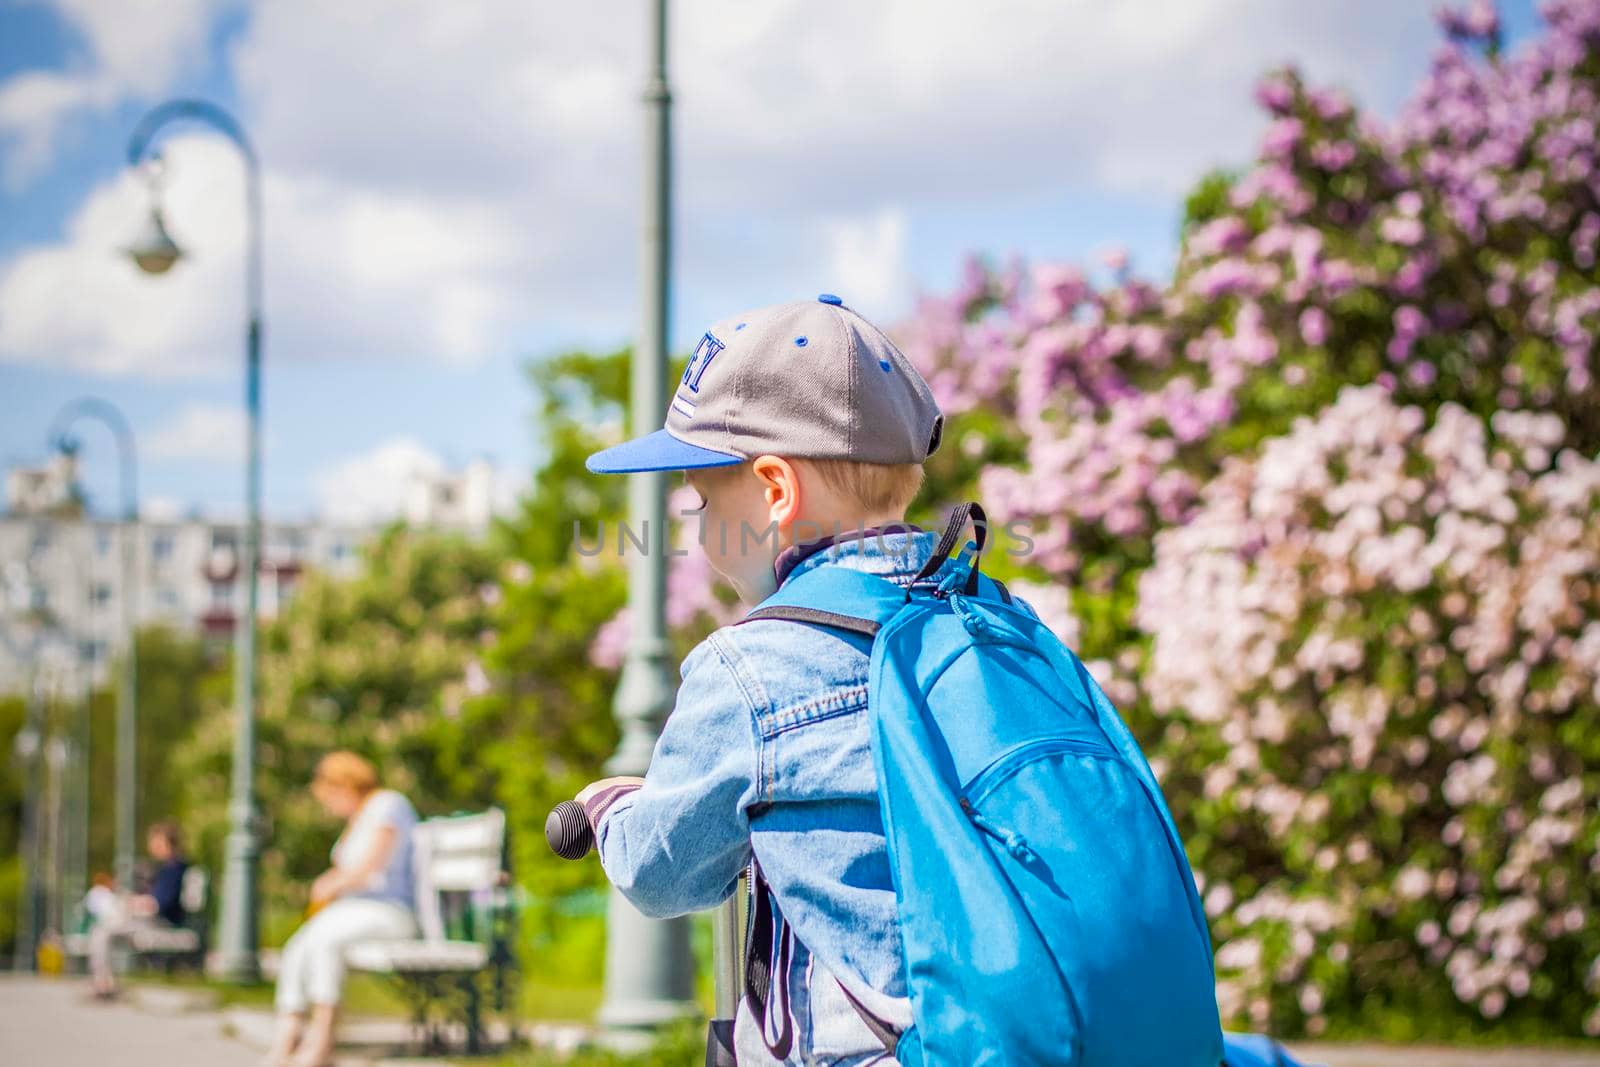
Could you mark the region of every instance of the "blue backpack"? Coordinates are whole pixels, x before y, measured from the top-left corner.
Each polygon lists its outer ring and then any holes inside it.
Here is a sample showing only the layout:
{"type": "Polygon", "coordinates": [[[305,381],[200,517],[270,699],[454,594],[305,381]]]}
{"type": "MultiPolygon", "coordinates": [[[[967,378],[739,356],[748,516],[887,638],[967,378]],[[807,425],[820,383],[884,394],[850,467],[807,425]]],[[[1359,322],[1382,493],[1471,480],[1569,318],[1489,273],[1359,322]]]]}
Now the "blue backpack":
{"type": "MultiPolygon", "coordinates": [[[[873,640],[869,684],[873,757],[903,938],[913,1026],[900,1034],[855,1005],[904,1067],[1053,1064],[1069,1067],[1216,1067],[1224,1059],[1208,928],[1181,842],[1154,776],[1126,726],[1076,656],[977,565],[987,534],[982,508],[967,503],[956,510],[928,562],[908,590],[874,575],[839,567],[819,567],[793,578],[746,618],[791,620],[869,636],[873,640]],[[970,517],[977,532],[970,553],[945,567],[970,517]]],[[[752,995],[764,1001],[767,961],[751,960],[752,995]]],[[[752,915],[752,935],[771,913],[763,891],[752,915]]]]}

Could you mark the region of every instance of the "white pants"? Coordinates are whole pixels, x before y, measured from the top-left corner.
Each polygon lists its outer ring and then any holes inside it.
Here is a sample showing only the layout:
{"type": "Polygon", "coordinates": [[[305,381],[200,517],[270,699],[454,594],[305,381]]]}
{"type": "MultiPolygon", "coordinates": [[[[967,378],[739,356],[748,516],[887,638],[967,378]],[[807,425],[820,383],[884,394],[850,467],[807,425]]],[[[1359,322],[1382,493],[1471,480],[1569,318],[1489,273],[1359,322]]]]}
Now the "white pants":
{"type": "Polygon", "coordinates": [[[416,936],[415,922],[410,910],[394,902],[355,898],[335,900],[319,911],[293,935],[283,949],[276,990],[276,1008],[281,1013],[302,1013],[311,1005],[335,1005],[339,1002],[345,973],[344,949],[351,943],[367,940],[404,939],[416,936]]]}
{"type": "Polygon", "coordinates": [[[89,933],[88,956],[90,971],[99,986],[109,988],[116,982],[112,966],[112,953],[115,941],[127,939],[138,930],[149,928],[165,928],[168,924],[158,918],[150,917],[127,916],[116,914],[95,922],[89,933]]]}

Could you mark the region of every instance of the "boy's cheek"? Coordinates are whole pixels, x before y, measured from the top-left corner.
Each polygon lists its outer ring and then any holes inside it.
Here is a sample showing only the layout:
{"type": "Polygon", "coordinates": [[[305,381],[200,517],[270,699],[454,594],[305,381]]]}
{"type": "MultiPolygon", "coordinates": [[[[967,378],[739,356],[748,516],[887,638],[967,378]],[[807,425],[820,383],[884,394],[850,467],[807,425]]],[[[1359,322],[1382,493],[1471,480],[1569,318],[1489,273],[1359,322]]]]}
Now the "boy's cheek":
{"type": "Polygon", "coordinates": [[[771,560],[760,552],[747,546],[742,550],[735,540],[731,539],[725,550],[714,538],[707,538],[706,551],[710,567],[732,586],[744,602],[753,604],[763,600],[777,588],[771,560]]]}

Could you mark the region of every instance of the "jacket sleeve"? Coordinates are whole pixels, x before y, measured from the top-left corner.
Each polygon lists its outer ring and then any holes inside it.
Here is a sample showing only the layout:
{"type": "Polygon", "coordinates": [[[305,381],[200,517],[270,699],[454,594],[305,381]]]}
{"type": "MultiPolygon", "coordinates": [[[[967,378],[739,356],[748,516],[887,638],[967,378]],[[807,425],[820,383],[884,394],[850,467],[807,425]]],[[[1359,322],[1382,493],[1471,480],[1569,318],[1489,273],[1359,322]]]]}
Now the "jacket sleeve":
{"type": "Polygon", "coordinates": [[[653,917],[670,917],[714,906],[731,895],[750,856],[748,809],[756,801],[756,747],[753,713],[714,635],[701,644],[685,659],[676,703],[658,741],[643,786],[615,798],[604,811],[596,837],[598,855],[609,879],[643,914],[653,917]]]}

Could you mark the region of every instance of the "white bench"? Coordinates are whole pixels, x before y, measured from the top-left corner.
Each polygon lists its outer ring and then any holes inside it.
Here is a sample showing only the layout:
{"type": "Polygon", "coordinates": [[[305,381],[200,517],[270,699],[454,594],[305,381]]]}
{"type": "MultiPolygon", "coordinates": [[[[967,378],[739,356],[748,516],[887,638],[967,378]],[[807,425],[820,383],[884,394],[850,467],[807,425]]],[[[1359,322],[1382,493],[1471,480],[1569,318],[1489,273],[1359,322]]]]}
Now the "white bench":
{"type": "Polygon", "coordinates": [[[468,1052],[480,1052],[482,1037],[480,978],[493,970],[493,1007],[504,1014],[509,1006],[508,983],[512,964],[508,880],[505,870],[505,818],[503,810],[494,807],[482,813],[429,819],[418,824],[412,832],[418,939],[361,941],[347,947],[344,960],[351,969],[392,976],[402,987],[426,1046],[437,1051],[443,1044],[441,1030],[430,1008],[442,1004],[445,1018],[464,1025],[468,1052]],[[452,926],[467,936],[450,937],[452,926]]]}

